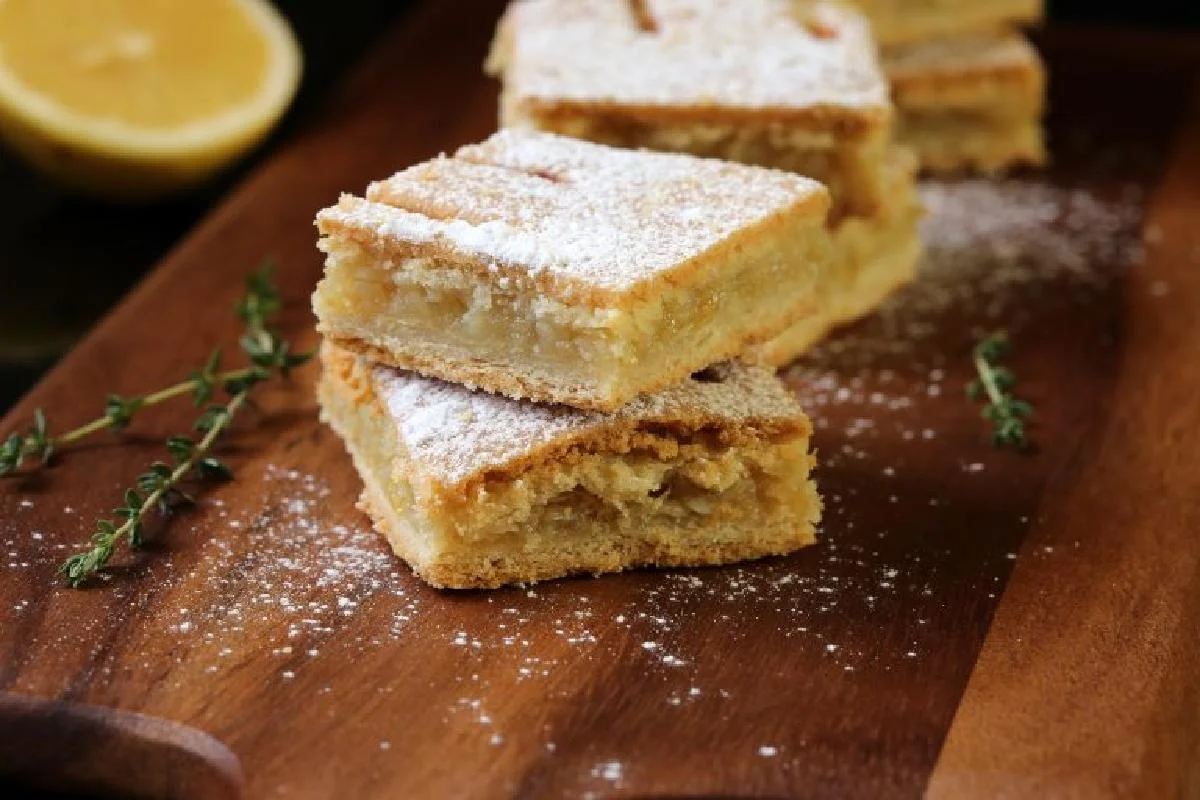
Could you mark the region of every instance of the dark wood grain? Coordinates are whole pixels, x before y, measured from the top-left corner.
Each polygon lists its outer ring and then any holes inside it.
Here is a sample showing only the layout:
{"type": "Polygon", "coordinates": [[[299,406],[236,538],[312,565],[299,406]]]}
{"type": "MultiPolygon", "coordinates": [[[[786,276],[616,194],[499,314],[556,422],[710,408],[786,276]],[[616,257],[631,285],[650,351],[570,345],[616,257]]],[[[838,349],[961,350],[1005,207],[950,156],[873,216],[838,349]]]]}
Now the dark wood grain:
{"type": "MultiPolygon", "coordinates": [[[[867,321],[788,376],[818,419],[819,478],[828,502],[822,544],[794,556],[744,567],[561,581],[527,591],[445,594],[424,587],[388,556],[353,505],[359,485],[335,437],[318,424],[308,369],[288,388],[272,388],[229,440],[227,455],[241,479],[205,493],[198,508],[158,532],[153,550],[121,566],[106,585],[79,593],[55,585],[52,571],[142,465],[159,454],[154,439],[189,423],[188,408],[155,410],[120,446],[109,440],[74,451],[43,476],[0,484],[0,532],[7,560],[0,596],[0,689],[137,711],[199,727],[224,741],[243,762],[249,796],[697,796],[913,797],[925,790],[1014,565],[1027,566],[1022,543],[1057,523],[1045,515],[1071,475],[1089,469],[1159,487],[1143,496],[1126,547],[1144,552],[1157,546],[1163,525],[1196,558],[1180,498],[1195,485],[1196,467],[1181,450],[1162,450],[1175,461],[1120,461],[1096,444],[1123,431],[1137,397],[1123,372],[1147,337],[1129,339],[1140,278],[1126,279],[1125,255],[1139,235],[1137,214],[1091,238],[1113,241],[1089,256],[1086,287],[1063,272],[1038,281],[1035,273],[1088,233],[1076,219],[1050,219],[1010,232],[1036,279],[1011,295],[1017,371],[1038,407],[1035,456],[992,452],[975,409],[962,397],[972,341],[993,318],[950,303],[936,318],[936,335],[862,362],[884,321],[867,321]],[[1047,230],[1061,230],[1054,252],[1038,252],[1047,230]]],[[[311,216],[340,192],[486,134],[495,124],[495,88],[478,74],[499,2],[430,3],[386,40],[303,135],[246,182],[5,420],[5,430],[41,406],[64,425],[87,418],[105,391],[143,391],[184,373],[215,343],[235,337],[230,310],[242,276],[266,253],[276,256],[289,309],[283,326],[305,346],[315,343],[306,300],[320,271],[311,216]]],[[[1152,47],[1122,54],[1106,40],[1048,32],[1045,43],[1056,70],[1056,169],[1008,182],[1004,197],[1130,205],[1123,197],[1198,180],[1194,160],[1168,157],[1192,88],[1195,66],[1152,47]]],[[[1144,708],[1143,747],[1181,746],[1174,716],[1144,708]]],[[[1154,360],[1167,398],[1200,390],[1193,372],[1154,360]]],[[[1053,758],[1067,778],[1087,769],[1093,754],[1084,741],[1053,758]]],[[[1183,291],[1156,298],[1158,313],[1194,314],[1195,299],[1183,291]]],[[[973,740],[1016,751],[979,717],[973,740]]],[[[1197,584],[1183,572],[1161,589],[1163,604],[1197,584]]],[[[1170,227],[1158,244],[1183,260],[1188,246],[1170,227]]],[[[1196,665],[1183,645],[1171,649],[1175,674],[1196,665]]],[[[1069,557],[1102,569],[1099,551],[1082,546],[1069,557]]],[[[931,249],[943,262],[957,258],[952,241],[932,241],[931,249]]],[[[1019,782],[1037,761],[1005,764],[1019,782]]],[[[1187,192],[1164,189],[1156,204],[1170,205],[1187,192]]],[[[1053,626],[1076,625],[1066,605],[1053,626]]],[[[1076,539],[1089,534],[1064,516],[1076,539]]],[[[1090,501],[1101,516],[1107,496],[1090,501]]]]}
{"type": "Polygon", "coordinates": [[[130,799],[195,798],[199,800],[237,800],[242,797],[243,780],[238,760],[228,749],[208,735],[178,723],[109,708],[33,699],[0,694],[0,778],[9,793],[20,789],[32,792],[120,797],[130,799]]]}
{"type": "Polygon", "coordinates": [[[968,688],[930,787],[933,797],[1200,797],[1200,669],[1200,492],[1196,492],[1200,454],[1200,225],[1200,81],[1195,81],[1195,52],[1189,69],[1181,63],[1180,74],[1193,76],[1188,119],[1173,142],[1172,167],[1156,190],[1147,214],[1148,245],[1144,265],[1129,275],[1120,299],[1120,334],[1114,341],[1112,376],[1099,413],[1083,433],[1076,457],[1054,476],[968,688]]]}

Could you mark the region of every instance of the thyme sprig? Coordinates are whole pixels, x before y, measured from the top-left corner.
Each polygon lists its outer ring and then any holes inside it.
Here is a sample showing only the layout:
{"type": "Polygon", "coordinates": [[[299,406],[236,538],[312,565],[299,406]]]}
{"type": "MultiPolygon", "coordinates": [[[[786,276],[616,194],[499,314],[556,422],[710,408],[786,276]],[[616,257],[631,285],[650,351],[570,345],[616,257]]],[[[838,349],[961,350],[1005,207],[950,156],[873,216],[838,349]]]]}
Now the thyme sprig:
{"type": "Polygon", "coordinates": [[[246,386],[233,396],[226,405],[210,407],[197,421],[195,428],[203,431],[203,424],[208,426],[198,443],[188,437],[176,435],[168,438],[167,447],[176,463],[173,467],[158,460],[136,479],[137,489],[126,488],[123,505],[114,510],[114,515],[124,520],[119,525],[109,519],[98,519],[91,539],[92,547],[88,551],[71,556],[62,563],[58,570],[72,587],[78,588],[107,565],[120,541],[124,538],[133,551],[142,548],[145,519],[156,507],[161,515],[168,516],[177,506],[192,503],[192,498],[180,489],[180,484],[194,472],[201,478],[228,480],[234,475],[224,462],[210,454],[211,447],[229,424],[237,410],[245,403],[252,387],[246,386]]]}
{"type": "Polygon", "coordinates": [[[236,312],[245,327],[239,342],[251,365],[222,372],[220,348],[213,350],[208,359],[185,380],[149,394],[126,397],[112,393],[107,397],[102,416],[62,434],[52,436],[45,412],[36,409],[33,423],[25,432],[15,433],[0,443],[0,476],[14,472],[33,459],[42,467],[67,445],[104,430],[123,431],[141,410],[187,394],[198,408],[204,409],[193,425],[193,431],[201,435],[198,441],[187,435],[172,435],[164,442],[172,464],[157,460],[135,480],[136,487],[125,490],[123,504],[112,512],[118,521],[97,519],[90,550],[70,557],[58,568],[70,585],[78,587],[106,566],[122,539],[135,551],[143,545],[146,519],[155,510],[165,517],[175,508],[192,500],[181,486],[192,478],[228,480],[234,476],[228,466],[211,452],[219,437],[227,430],[235,414],[247,403],[253,387],[275,376],[287,377],[291,369],[310,360],[312,353],[293,353],[289,342],[278,337],[269,324],[283,302],[271,278],[272,266],[269,262],[246,278],[246,295],[236,304],[236,312]],[[219,392],[228,397],[224,403],[211,402],[219,392]]]}
{"type": "Polygon", "coordinates": [[[255,366],[221,372],[217,371],[221,354],[219,349],[214,351],[202,369],[196,371],[186,380],[149,394],[125,397],[118,394],[110,394],[106,397],[103,415],[75,428],[58,435],[50,435],[44,411],[39,408],[34,411],[34,423],[24,432],[12,434],[0,444],[0,478],[20,470],[30,460],[35,460],[38,466],[46,466],[63,446],[68,445],[105,430],[121,431],[129,426],[134,416],[141,410],[158,405],[183,395],[191,395],[196,405],[205,405],[218,387],[247,378],[261,371],[259,367],[255,366]]]}
{"type": "Polygon", "coordinates": [[[999,363],[1011,352],[1007,333],[999,332],[982,339],[974,348],[973,361],[979,377],[967,385],[967,394],[973,400],[989,400],[982,411],[982,416],[993,424],[992,439],[994,446],[1001,448],[1008,446],[1022,450],[1029,446],[1025,422],[1033,413],[1032,405],[1011,393],[1016,383],[1014,373],[999,363]]]}

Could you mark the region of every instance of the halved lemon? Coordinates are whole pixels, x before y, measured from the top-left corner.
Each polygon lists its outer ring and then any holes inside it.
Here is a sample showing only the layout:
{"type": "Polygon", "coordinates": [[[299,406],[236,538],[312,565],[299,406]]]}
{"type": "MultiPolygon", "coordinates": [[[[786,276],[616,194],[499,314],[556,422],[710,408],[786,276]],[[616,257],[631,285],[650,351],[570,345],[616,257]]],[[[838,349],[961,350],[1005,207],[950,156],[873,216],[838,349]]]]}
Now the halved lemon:
{"type": "Polygon", "coordinates": [[[199,183],[258,143],[282,115],[296,92],[301,70],[301,54],[288,24],[266,0],[0,0],[0,135],[34,166],[77,188],[112,198],[147,199],[199,183]]]}

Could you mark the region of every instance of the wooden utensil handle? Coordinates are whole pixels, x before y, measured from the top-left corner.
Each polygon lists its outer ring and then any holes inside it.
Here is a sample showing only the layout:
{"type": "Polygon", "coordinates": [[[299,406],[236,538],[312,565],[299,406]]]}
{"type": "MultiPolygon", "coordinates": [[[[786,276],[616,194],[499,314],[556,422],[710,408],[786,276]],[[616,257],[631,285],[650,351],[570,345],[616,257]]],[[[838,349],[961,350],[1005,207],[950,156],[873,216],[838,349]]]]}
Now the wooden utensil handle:
{"type": "Polygon", "coordinates": [[[132,798],[164,798],[230,800],[243,797],[243,778],[240,764],[232,752],[212,736],[182,724],[139,714],[102,707],[36,699],[12,694],[0,694],[0,784],[32,791],[132,798]]]}

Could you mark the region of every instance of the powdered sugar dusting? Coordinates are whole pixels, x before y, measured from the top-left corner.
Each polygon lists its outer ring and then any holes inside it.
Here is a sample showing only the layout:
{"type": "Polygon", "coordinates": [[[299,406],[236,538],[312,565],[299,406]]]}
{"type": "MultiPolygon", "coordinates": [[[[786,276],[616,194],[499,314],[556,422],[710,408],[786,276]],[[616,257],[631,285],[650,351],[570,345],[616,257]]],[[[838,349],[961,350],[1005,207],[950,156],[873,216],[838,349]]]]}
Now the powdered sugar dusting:
{"type": "MultiPolygon", "coordinates": [[[[1065,281],[1082,303],[1140,259],[1141,249],[1135,231],[1141,217],[1141,192],[1132,184],[1118,197],[1105,199],[1087,191],[1016,180],[1000,181],[970,180],[953,183],[930,182],[921,186],[921,196],[929,212],[921,231],[927,248],[917,281],[884,303],[874,316],[828,340],[788,372],[791,376],[833,391],[801,400],[826,403],[866,389],[870,375],[859,375],[858,382],[836,381],[836,375],[877,365],[892,357],[912,357],[915,371],[941,367],[952,353],[936,350],[940,342],[958,345],[958,338],[938,336],[965,322],[980,335],[1000,326],[1015,334],[1030,320],[1037,302],[1065,281]]],[[[890,398],[878,393],[879,403],[912,403],[914,398],[890,398]]],[[[895,377],[881,374],[874,376],[884,383],[895,377]]]]}
{"type": "Polygon", "coordinates": [[[654,32],[641,29],[626,0],[533,0],[512,5],[496,56],[505,65],[506,90],[517,104],[599,104],[643,108],[649,106],[701,116],[717,105],[724,114],[768,110],[775,112],[819,108],[825,116],[843,119],[860,115],[862,109],[885,111],[888,105],[888,88],[879,70],[866,20],[857,13],[825,6],[809,12],[823,24],[811,27],[790,0],[644,0],[656,24],[654,32]]]}
{"type": "Polygon", "coordinates": [[[390,246],[443,246],[473,261],[501,265],[519,275],[534,276],[544,272],[582,289],[622,292],[694,259],[742,229],[780,213],[794,213],[819,223],[828,207],[827,190],[814,181],[789,173],[683,155],[626,151],[540,132],[506,129],[478,145],[463,148],[452,158],[441,158],[412,167],[368,188],[366,201],[350,196],[319,214],[317,222],[326,236],[347,229],[390,246]]]}
{"type": "MultiPolygon", "coordinates": [[[[373,598],[385,595],[397,606],[390,632],[397,636],[420,602],[400,579],[403,568],[377,534],[360,518],[334,523],[322,521],[320,511],[330,500],[330,488],[322,478],[295,470],[269,466],[260,474],[241,477],[262,487],[262,508],[244,515],[231,515],[220,498],[202,499],[198,510],[175,517],[168,534],[172,540],[197,540],[187,556],[181,558],[174,547],[157,545],[149,555],[133,559],[127,568],[119,556],[103,590],[120,603],[145,601],[138,591],[141,585],[152,585],[169,605],[156,611],[139,633],[151,648],[161,641],[176,642],[191,664],[202,663],[202,674],[216,676],[253,654],[267,652],[280,661],[278,678],[288,681],[303,675],[304,663],[321,655],[321,643],[373,598]],[[193,593],[196,586],[204,587],[199,601],[193,593]],[[128,572],[132,580],[116,577],[128,572]]],[[[56,565],[80,544],[74,523],[52,534],[37,532],[36,554],[17,565],[42,581],[52,581],[56,565]]],[[[104,623],[80,620],[56,647],[75,648],[104,623]]],[[[75,591],[64,587],[55,590],[70,598],[75,591]]],[[[95,638],[95,647],[103,647],[103,638],[95,638]]],[[[98,667],[105,675],[111,666],[98,667]]]]}
{"type": "Polygon", "coordinates": [[[429,477],[453,486],[485,470],[499,469],[554,442],[573,441],[636,423],[675,422],[695,429],[706,425],[729,426],[752,424],[775,430],[803,426],[803,412],[777,378],[765,369],[735,362],[708,369],[704,380],[693,378],[653,395],[641,397],[610,414],[523,402],[390,368],[376,367],[373,372],[374,389],[391,415],[410,456],[421,463],[429,477]]]}

